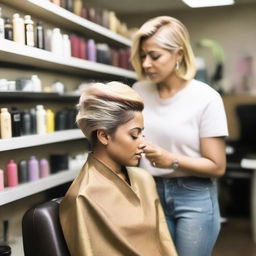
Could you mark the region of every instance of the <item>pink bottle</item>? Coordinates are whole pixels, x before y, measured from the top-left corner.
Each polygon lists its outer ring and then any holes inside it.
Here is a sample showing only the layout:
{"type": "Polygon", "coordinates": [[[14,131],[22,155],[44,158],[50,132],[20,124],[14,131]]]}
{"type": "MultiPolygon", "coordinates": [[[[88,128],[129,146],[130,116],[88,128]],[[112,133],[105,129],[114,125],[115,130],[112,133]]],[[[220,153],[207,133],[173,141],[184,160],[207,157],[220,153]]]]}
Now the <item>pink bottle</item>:
{"type": "Polygon", "coordinates": [[[49,176],[50,171],[49,170],[49,164],[47,160],[45,159],[41,159],[39,163],[40,169],[40,178],[43,178],[49,176]]]}
{"type": "Polygon", "coordinates": [[[38,161],[35,156],[31,156],[29,161],[28,163],[29,177],[29,181],[34,181],[39,179],[39,165],[38,161]]]}
{"type": "Polygon", "coordinates": [[[0,169],[0,191],[3,191],[4,189],[4,174],[3,170],[0,169]]]}
{"type": "Polygon", "coordinates": [[[13,161],[15,160],[10,160],[6,167],[7,175],[7,183],[8,187],[14,187],[18,185],[18,175],[17,164],[13,161]]]}

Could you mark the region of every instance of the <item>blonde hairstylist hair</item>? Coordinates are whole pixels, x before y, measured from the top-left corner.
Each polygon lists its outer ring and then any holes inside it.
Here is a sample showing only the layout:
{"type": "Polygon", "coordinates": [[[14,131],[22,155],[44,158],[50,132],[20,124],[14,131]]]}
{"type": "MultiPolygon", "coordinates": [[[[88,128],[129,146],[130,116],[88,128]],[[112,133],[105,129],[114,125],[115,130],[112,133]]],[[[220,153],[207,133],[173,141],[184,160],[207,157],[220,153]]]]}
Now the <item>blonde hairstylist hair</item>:
{"type": "Polygon", "coordinates": [[[159,45],[161,47],[172,52],[176,52],[181,49],[183,53],[183,57],[179,64],[179,68],[176,71],[177,75],[181,78],[188,80],[192,79],[195,75],[196,71],[195,59],[193,51],[190,43],[189,34],[185,26],[178,20],[172,17],[166,16],[161,16],[151,19],[142,25],[140,29],[136,33],[134,37],[131,50],[131,62],[137,74],[139,79],[145,79],[145,72],[143,71],[141,59],[141,45],[144,40],[153,37],[159,45]]]}
{"type": "Polygon", "coordinates": [[[79,103],[77,106],[79,111],[78,112],[76,119],[78,126],[86,136],[91,146],[94,146],[97,141],[97,137],[96,134],[97,130],[102,129],[106,130],[109,134],[113,135],[119,126],[126,123],[131,120],[134,116],[135,111],[142,112],[144,105],[142,100],[138,94],[130,87],[126,85],[119,82],[110,82],[105,84],[99,83],[91,84],[88,88],[84,90],[80,98],[79,103]]]}

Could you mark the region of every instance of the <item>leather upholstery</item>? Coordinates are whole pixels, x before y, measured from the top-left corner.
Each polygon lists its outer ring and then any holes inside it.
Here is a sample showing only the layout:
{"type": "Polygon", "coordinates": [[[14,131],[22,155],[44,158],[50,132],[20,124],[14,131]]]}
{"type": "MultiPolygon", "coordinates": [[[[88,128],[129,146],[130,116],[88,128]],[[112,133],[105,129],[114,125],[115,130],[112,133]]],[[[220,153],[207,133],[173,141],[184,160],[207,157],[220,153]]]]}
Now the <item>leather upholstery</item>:
{"type": "Polygon", "coordinates": [[[63,198],[57,198],[45,203],[39,205],[35,207],[28,210],[24,215],[22,221],[23,244],[25,256],[70,256],[62,231],[59,220],[59,205],[62,199],[63,198]]]}

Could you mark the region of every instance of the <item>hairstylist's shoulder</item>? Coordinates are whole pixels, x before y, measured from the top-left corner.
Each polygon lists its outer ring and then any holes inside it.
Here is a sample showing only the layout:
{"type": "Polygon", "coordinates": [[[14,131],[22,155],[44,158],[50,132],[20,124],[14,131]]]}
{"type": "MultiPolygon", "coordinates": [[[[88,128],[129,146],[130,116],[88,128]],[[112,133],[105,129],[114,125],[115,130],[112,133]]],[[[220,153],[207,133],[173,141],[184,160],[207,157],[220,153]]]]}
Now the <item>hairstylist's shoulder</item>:
{"type": "Polygon", "coordinates": [[[198,92],[207,99],[209,100],[214,99],[221,99],[221,97],[219,93],[212,87],[208,84],[204,82],[194,79],[190,82],[193,83],[195,90],[198,92]]]}

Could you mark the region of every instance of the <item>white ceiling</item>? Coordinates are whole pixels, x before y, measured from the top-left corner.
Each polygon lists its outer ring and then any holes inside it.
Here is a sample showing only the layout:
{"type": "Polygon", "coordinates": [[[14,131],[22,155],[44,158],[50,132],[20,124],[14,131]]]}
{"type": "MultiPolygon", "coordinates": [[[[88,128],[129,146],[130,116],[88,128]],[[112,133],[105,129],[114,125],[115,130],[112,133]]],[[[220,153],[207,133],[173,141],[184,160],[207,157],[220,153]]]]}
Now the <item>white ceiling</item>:
{"type": "MultiPolygon", "coordinates": [[[[163,11],[170,10],[170,11],[177,10],[191,9],[180,0],[87,0],[86,2],[93,5],[93,6],[98,7],[101,9],[105,8],[109,10],[113,10],[117,13],[126,15],[124,14],[138,13],[142,14],[143,13],[163,11]]],[[[239,7],[240,4],[256,4],[256,0],[235,0],[235,4],[239,7]]]]}

